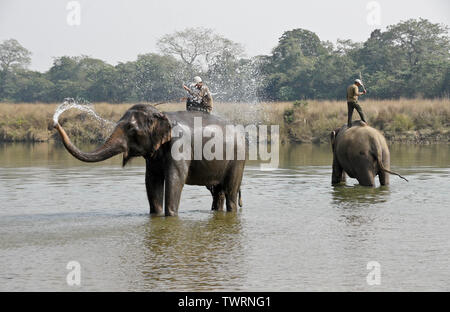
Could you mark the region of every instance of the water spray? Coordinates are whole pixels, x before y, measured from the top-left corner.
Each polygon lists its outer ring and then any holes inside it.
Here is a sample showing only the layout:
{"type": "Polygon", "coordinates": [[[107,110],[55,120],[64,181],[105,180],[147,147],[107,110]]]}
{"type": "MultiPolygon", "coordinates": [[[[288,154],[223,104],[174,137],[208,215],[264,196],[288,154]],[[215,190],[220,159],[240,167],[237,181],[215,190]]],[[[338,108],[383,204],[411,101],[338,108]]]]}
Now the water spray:
{"type": "Polygon", "coordinates": [[[53,127],[56,127],[58,123],[59,117],[61,114],[67,110],[74,108],[87,113],[92,116],[98,121],[104,124],[105,123],[110,125],[114,124],[114,123],[108,120],[106,120],[99,116],[90,105],[86,104],[80,104],[72,98],[65,98],[62,104],[59,105],[55,111],[54,115],[53,116],[53,127]]]}
{"type": "Polygon", "coordinates": [[[361,82],[361,85],[365,93],[367,93],[367,91],[365,87],[362,79],[362,75],[360,71],[359,74],[359,78],[361,82]]]}

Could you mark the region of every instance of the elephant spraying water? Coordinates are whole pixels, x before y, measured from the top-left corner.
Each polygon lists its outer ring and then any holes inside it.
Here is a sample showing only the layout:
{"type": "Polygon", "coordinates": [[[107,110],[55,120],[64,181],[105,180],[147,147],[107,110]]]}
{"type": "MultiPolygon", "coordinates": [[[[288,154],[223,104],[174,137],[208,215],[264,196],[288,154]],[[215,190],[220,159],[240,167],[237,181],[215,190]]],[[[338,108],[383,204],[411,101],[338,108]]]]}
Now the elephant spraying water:
{"type": "MultiPolygon", "coordinates": [[[[162,113],[151,105],[137,104],[129,109],[118,122],[112,133],[103,145],[91,153],[82,152],[72,143],[63,128],[56,119],[54,126],[61,136],[64,146],[75,158],[85,162],[97,162],[105,160],[123,152],[123,167],[133,157],[144,157],[146,161],[146,169],[145,182],[151,214],[163,215],[163,202],[165,216],[172,216],[177,214],[182,190],[185,184],[206,186],[210,191],[213,197],[212,209],[221,210],[225,202],[227,211],[237,210],[237,203],[241,206],[240,189],[246,159],[240,159],[236,157],[232,159],[215,159],[209,160],[204,158],[194,159],[194,133],[207,127],[218,127],[223,131],[226,127],[226,121],[216,116],[199,112],[187,112],[183,111],[162,113]],[[172,147],[178,140],[186,140],[192,154],[182,159],[175,159],[172,155],[172,147]],[[172,137],[172,130],[176,125],[180,129],[184,129],[188,135],[177,137],[172,137]],[[194,129],[194,121],[195,117],[201,118],[202,122],[199,129],[194,129]]],[[[245,142],[235,139],[233,143],[234,151],[245,149],[245,142]]],[[[201,147],[205,146],[208,138],[200,138],[201,147]]],[[[227,147],[223,141],[223,151],[227,147]]]]}

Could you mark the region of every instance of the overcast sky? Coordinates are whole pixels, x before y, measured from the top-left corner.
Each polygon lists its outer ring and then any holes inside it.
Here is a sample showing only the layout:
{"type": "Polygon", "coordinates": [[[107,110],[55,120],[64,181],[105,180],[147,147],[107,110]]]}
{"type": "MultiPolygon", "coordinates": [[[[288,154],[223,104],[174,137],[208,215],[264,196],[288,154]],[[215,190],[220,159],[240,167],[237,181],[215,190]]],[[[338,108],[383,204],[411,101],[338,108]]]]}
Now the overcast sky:
{"type": "Polygon", "coordinates": [[[296,28],[305,28],[318,34],[321,40],[351,39],[355,41],[365,41],[373,29],[387,26],[409,18],[426,18],[433,22],[450,25],[450,0],[409,1],[405,0],[353,1],[344,0],[340,1],[260,0],[213,0],[197,1],[175,0],[153,1],[121,0],[79,0],[80,8],[80,25],[70,26],[67,21],[68,15],[75,11],[65,8],[70,1],[64,0],[44,0],[36,1],[14,0],[0,0],[0,41],[11,38],[17,39],[21,44],[33,53],[31,68],[42,71],[48,70],[52,63],[52,57],[66,55],[86,55],[104,60],[112,64],[136,59],[136,55],[151,52],[157,52],[155,43],[162,35],[189,27],[207,27],[232,40],[243,44],[248,55],[269,54],[284,31],[296,28]],[[380,9],[377,15],[377,2],[380,9]]]}

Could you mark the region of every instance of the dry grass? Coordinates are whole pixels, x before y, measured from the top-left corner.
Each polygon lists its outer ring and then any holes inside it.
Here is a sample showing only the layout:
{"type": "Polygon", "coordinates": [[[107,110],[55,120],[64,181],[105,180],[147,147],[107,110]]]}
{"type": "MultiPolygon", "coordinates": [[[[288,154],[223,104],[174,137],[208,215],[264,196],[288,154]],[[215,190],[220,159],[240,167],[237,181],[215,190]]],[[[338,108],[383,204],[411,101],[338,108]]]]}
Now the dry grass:
{"type": "MultiPolygon", "coordinates": [[[[331,130],[343,125],[346,121],[347,108],[345,101],[307,101],[307,106],[302,103],[295,105],[291,102],[264,102],[255,104],[247,103],[215,103],[214,112],[236,124],[244,124],[256,123],[280,125],[282,140],[288,140],[300,142],[326,141],[331,130]]],[[[442,99],[427,100],[421,99],[409,99],[374,101],[367,99],[360,103],[371,125],[383,131],[388,139],[401,141],[404,136],[408,137],[421,135],[434,136],[435,141],[449,141],[450,115],[450,99],[442,99]]],[[[0,103],[0,142],[25,141],[32,142],[59,139],[53,130],[47,130],[52,122],[52,116],[58,104],[34,104],[24,103],[12,104],[0,103]]],[[[75,141],[95,142],[104,139],[111,128],[102,124],[75,110],[65,112],[60,118],[60,121],[75,141]]],[[[121,104],[95,103],[94,108],[100,116],[108,120],[117,121],[132,104],[121,104]]],[[[157,106],[161,111],[176,111],[185,109],[185,103],[168,103],[157,106]]],[[[360,119],[355,111],[354,119],[360,119]]]]}
{"type": "MultiPolygon", "coordinates": [[[[427,100],[421,99],[401,99],[399,100],[385,100],[379,101],[365,100],[360,103],[370,125],[382,131],[388,140],[393,141],[421,143],[434,142],[448,142],[450,134],[450,99],[442,99],[427,100]]],[[[328,136],[331,130],[339,127],[346,123],[347,117],[347,104],[343,101],[308,101],[307,105],[292,105],[284,110],[284,136],[292,141],[305,142],[324,142],[328,140],[328,136]]],[[[360,119],[355,110],[353,119],[360,119]]]]}

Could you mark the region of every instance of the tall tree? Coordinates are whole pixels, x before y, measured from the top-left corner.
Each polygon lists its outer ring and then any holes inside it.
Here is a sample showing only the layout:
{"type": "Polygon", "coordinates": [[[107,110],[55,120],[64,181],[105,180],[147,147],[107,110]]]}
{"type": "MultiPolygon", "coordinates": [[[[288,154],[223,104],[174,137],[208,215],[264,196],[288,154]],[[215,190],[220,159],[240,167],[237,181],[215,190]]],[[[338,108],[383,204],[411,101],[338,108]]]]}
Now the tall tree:
{"type": "Polygon", "coordinates": [[[176,59],[171,56],[162,56],[157,54],[149,53],[150,54],[139,55],[137,60],[135,63],[135,70],[134,83],[136,90],[136,94],[139,100],[150,101],[155,101],[170,100],[182,95],[182,86],[183,82],[182,77],[182,73],[178,73],[179,65],[176,59]]]}
{"type": "Polygon", "coordinates": [[[17,40],[13,39],[3,41],[0,45],[0,69],[3,71],[11,71],[12,69],[25,68],[30,64],[31,60],[30,55],[31,57],[31,52],[24,48],[17,40]]]}
{"type": "Polygon", "coordinates": [[[301,29],[295,29],[290,31],[286,31],[279,40],[278,44],[273,50],[270,63],[265,71],[269,71],[268,80],[266,87],[266,93],[271,94],[271,98],[285,100],[293,100],[304,97],[314,97],[314,93],[311,87],[312,75],[315,64],[320,57],[329,53],[327,47],[322,43],[317,35],[309,30],[301,29]]]}
{"type": "Polygon", "coordinates": [[[17,40],[13,39],[3,41],[0,45],[0,99],[5,99],[13,93],[8,90],[14,86],[10,86],[12,77],[18,70],[24,69],[30,64],[31,60],[31,52],[24,48],[17,40]]]}
{"type": "Polygon", "coordinates": [[[413,66],[417,65],[422,61],[432,59],[432,58],[436,59],[448,58],[448,54],[450,49],[450,43],[448,35],[448,27],[440,24],[434,24],[425,19],[419,18],[421,19],[412,19],[393,25],[387,27],[386,36],[391,42],[393,46],[399,48],[405,54],[409,66],[413,66]]]}
{"type": "Polygon", "coordinates": [[[360,68],[364,68],[367,83],[371,86],[371,96],[383,98],[396,98],[402,96],[408,97],[421,96],[442,96],[446,94],[446,86],[442,83],[445,79],[446,69],[450,67],[448,27],[438,24],[434,24],[425,19],[411,19],[387,27],[386,31],[377,30],[373,31],[370,37],[356,54],[355,60],[360,68]]]}
{"type": "Polygon", "coordinates": [[[165,35],[158,40],[157,45],[160,51],[164,54],[174,56],[182,61],[192,73],[200,71],[206,72],[209,68],[213,64],[217,57],[225,52],[240,57],[243,53],[243,49],[241,45],[230,40],[216,33],[212,30],[207,28],[197,27],[199,28],[187,28],[181,31],[177,31],[172,34],[165,35]]]}

